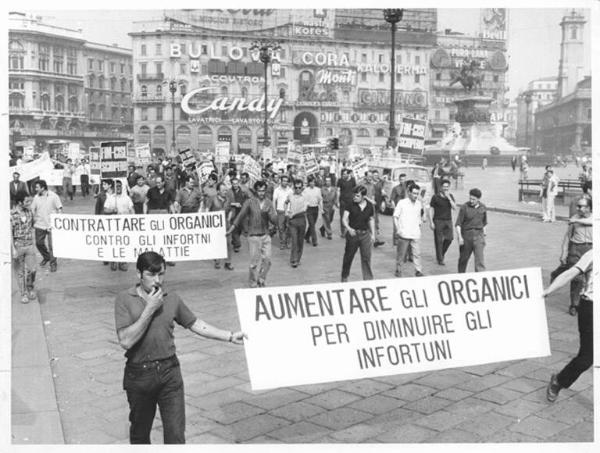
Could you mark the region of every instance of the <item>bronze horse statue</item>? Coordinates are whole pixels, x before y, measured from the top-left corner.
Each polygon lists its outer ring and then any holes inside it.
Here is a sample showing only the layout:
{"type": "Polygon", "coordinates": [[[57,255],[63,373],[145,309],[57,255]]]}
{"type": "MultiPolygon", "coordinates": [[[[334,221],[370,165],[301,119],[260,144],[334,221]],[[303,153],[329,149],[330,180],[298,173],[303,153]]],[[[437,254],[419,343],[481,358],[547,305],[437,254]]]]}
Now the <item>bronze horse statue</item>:
{"type": "Polygon", "coordinates": [[[481,88],[482,83],[484,75],[478,71],[479,63],[474,60],[464,62],[459,73],[452,73],[452,79],[449,85],[450,86],[454,85],[455,83],[460,82],[466,92],[470,92],[476,87],[481,88]]]}

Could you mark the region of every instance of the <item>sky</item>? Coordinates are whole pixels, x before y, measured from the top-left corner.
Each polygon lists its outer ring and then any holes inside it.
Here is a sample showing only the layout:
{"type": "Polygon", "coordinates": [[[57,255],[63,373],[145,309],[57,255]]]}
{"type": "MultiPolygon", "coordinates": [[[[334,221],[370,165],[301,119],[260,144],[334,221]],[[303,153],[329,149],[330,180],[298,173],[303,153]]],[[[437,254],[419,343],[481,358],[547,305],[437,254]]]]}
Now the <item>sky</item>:
{"type": "MultiPolygon", "coordinates": [[[[569,10],[565,8],[510,8],[509,13],[509,29],[508,50],[509,68],[508,73],[509,99],[514,99],[518,93],[526,88],[528,82],[537,78],[557,75],[561,32],[559,24],[563,15],[569,10]]],[[[130,31],[132,22],[161,17],[162,9],[114,10],[62,10],[26,10],[36,15],[44,16],[47,22],[75,29],[82,28],[85,39],[106,44],[116,43],[123,47],[131,48],[131,38],[126,34],[130,31]]],[[[478,31],[479,9],[471,8],[453,9],[438,9],[438,29],[443,30],[448,28],[471,35],[478,31]]],[[[590,9],[580,9],[588,21],[584,30],[584,37],[586,45],[585,75],[590,74],[591,56],[590,9]]]]}

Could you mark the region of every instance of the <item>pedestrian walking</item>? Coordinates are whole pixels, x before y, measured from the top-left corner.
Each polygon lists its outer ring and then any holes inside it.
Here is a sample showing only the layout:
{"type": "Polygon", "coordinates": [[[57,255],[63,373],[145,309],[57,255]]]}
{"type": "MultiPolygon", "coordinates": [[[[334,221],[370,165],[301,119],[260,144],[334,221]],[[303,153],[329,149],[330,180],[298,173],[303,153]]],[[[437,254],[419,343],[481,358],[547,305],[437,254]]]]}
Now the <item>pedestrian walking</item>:
{"type": "Polygon", "coordinates": [[[57,268],[57,259],[53,256],[51,225],[50,220],[50,214],[55,213],[62,213],[63,206],[60,199],[56,193],[49,191],[45,180],[40,179],[36,181],[34,187],[36,194],[31,205],[31,210],[33,214],[33,223],[35,234],[36,247],[42,256],[42,260],[39,266],[44,266],[50,262],[50,272],[56,272],[57,268]]]}
{"type": "MultiPolygon", "coordinates": [[[[562,243],[560,261],[569,266],[573,266],[588,251],[592,249],[593,243],[593,219],[591,218],[592,212],[592,199],[587,197],[581,197],[577,203],[577,213],[569,219],[569,224],[562,243]]],[[[570,301],[569,312],[573,317],[577,313],[579,298],[584,281],[583,276],[577,276],[572,279],[570,283],[570,301]]]]}
{"type": "Polygon", "coordinates": [[[548,385],[546,394],[548,401],[555,402],[561,389],[568,388],[578,379],[581,374],[592,366],[593,360],[593,250],[589,250],[579,259],[575,265],[558,276],[543,292],[543,296],[546,297],[579,276],[583,276],[584,280],[579,300],[578,319],[578,327],[580,342],[578,354],[557,374],[553,374],[548,385]]]}
{"type": "Polygon", "coordinates": [[[371,249],[372,245],[375,240],[374,209],[373,205],[366,198],[367,189],[363,186],[356,186],[353,190],[353,202],[345,206],[342,216],[342,223],[346,232],[346,241],[342,265],[341,281],[346,282],[348,278],[353,259],[358,249],[360,249],[361,263],[361,268],[363,280],[369,280],[373,279],[373,274],[371,268],[371,249]]]}
{"type": "Polygon", "coordinates": [[[343,212],[352,205],[354,197],[354,189],[356,186],[356,182],[350,169],[344,168],[341,173],[341,178],[337,181],[338,195],[338,204],[340,212],[340,234],[342,238],[345,237],[345,227],[343,221],[343,212]]]}
{"type": "Polygon", "coordinates": [[[10,214],[11,228],[11,247],[12,257],[17,276],[17,281],[21,297],[21,303],[25,304],[38,298],[34,289],[36,273],[36,258],[33,237],[34,232],[33,221],[33,214],[31,210],[32,198],[29,194],[23,191],[18,191],[14,199],[15,205],[10,214]]]}
{"type": "Polygon", "coordinates": [[[280,178],[280,182],[279,186],[275,187],[273,194],[273,201],[274,207],[277,213],[277,223],[280,251],[289,248],[290,235],[288,222],[290,221],[286,213],[286,203],[290,196],[292,195],[293,191],[291,187],[289,187],[289,177],[283,174],[280,178]]]}
{"type": "MultiPolygon", "coordinates": [[[[135,213],[133,203],[130,197],[124,189],[123,184],[121,180],[115,180],[115,188],[114,201],[116,210],[116,214],[123,215],[129,215],[135,213]]],[[[128,271],[128,263],[124,262],[117,263],[119,271],[128,271]]]]}
{"type": "Polygon", "coordinates": [[[542,201],[542,209],[543,211],[542,222],[555,222],[555,199],[558,194],[558,187],[559,179],[554,173],[552,167],[548,165],[545,168],[545,173],[539,195],[542,201]]]}
{"type": "Polygon", "coordinates": [[[178,190],[174,202],[174,210],[179,213],[193,213],[199,211],[203,197],[202,193],[199,188],[195,187],[195,179],[189,175],[183,176],[184,186],[178,190]]]}
{"type": "MultiPolygon", "coordinates": [[[[231,205],[233,211],[231,217],[235,219],[241,210],[241,208],[245,202],[249,197],[248,193],[242,190],[238,177],[232,177],[231,180],[232,187],[229,195],[232,200],[231,205]]],[[[241,225],[235,227],[231,236],[232,246],[235,253],[239,252],[241,245],[241,234],[245,227],[241,225]]]]}
{"type": "Polygon", "coordinates": [[[137,174],[136,179],[136,184],[130,188],[130,196],[133,203],[134,210],[135,214],[143,214],[144,205],[149,187],[146,183],[145,176],[137,174]]]}
{"type": "MultiPolygon", "coordinates": [[[[231,206],[231,200],[228,196],[228,189],[224,182],[219,182],[216,187],[217,195],[208,200],[207,209],[208,212],[220,211],[224,211],[225,215],[226,229],[228,229],[230,224],[232,211],[231,206]]],[[[226,239],[227,255],[224,261],[224,268],[228,270],[234,270],[231,260],[232,251],[231,236],[227,234],[226,239]]],[[[223,259],[214,259],[214,265],[215,269],[220,269],[223,259]]]]}
{"type": "Polygon", "coordinates": [[[165,444],[185,444],[185,413],[184,386],[174,340],[174,322],[202,337],[243,345],[245,334],[240,331],[233,332],[215,327],[196,317],[175,291],[166,291],[164,284],[166,271],[165,259],[155,252],[145,252],[138,257],[136,265],[137,285],[120,293],[115,300],[115,325],[119,343],[125,350],[126,363],[124,372],[123,385],[129,405],[129,436],[131,444],[148,444],[157,406],[160,412],[165,444]]]}
{"type": "Polygon", "coordinates": [[[26,183],[20,180],[20,173],[14,171],[13,176],[13,180],[9,183],[10,205],[11,209],[15,206],[16,202],[16,198],[17,194],[22,193],[29,194],[29,189],[26,183]]]}
{"type": "Polygon", "coordinates": [[[402,266],[405,260],[409,247],[412,249],[412,259],[415,269],[415,276],[423,276],[421,261],[421,248],[420,243],[421,233],[420,229],[424,212],[422,202],[419,200],[420,188],[417,184],[413,184],[407,187],[408,197],[399,201],[395,208],[393,216],[394,222],[396,226],[397,240],[395,277],[402,277],[402,266]]]}
{"type": "Polygon", "coordinates": [[[294,189],[293,194],[288,197],[287,204],[287,211],[288,223],[290,234],[291,249],[290,258],[290,264],[295,269],[300,263],[302,257],[307,221],[308,200],[304,194],[304,189],[302,180],[295,180],[293,183],[294,189]]]}
{"type": "Polygon", "coordinates": [[[485,239],[485,230],[487,223],[487,211],[485,205],[480,202],[482,194],[479,189],[475,188],[469,191],[469,201],[461,206],[455,223],[459,247],[458,273],[465,273],[471,254],[474,254],[475,268],[475,272],[480,272],[485,271],[484,257],[485,239]]]}
{"type": "Polygon", "coordinates": [[[63,194],[66,199],[67,195],[72,202],[73,196],[74,191],[73,186],[73,176],[75,172],[75,167],[71,159],[67,159],[66,164],[63,169],[63,177],[62,182],[63,194]]]}
{"type": "Polygon", "coordinates": [[[517,156],[515,155],[513,155],[511,159],[511,163],[512,171],[515,172],[517,163],[517,156]]]}
{"type": "MultiPolygon", "coordinates": [[[[165,214],[174,212],[174,198],[175,194],[171,191],[166,189],[164,180],[162,175],[157,175],[154,179],[155,186],[148,189],[143,209],[144,214],[165,214]]],[[[175,266],[175,262],[165,262],[169,266],[175,266]]]]}
{"type": "Polygon", "coordinates": [[[322,224],[320,231],[322,237],[327,237],[330,241],[332,238],[332,224],[335,212],[335,208],[337,205],[337,193],[336,188],[332,186],[332,180],[330,176],[324,176],[324,184],[321,190],[321,196],[323,201],[322,224]]]}
{"type": "Polygon", "coordinates": [[[255,196],[245,201],[239,213],[226,233],[231,235],[235,229],[247,218],[248,236],[248,242],[250,258],[249,271],[249,287],[264,287],[266,284],[266,278],[271,265],[271,231],[275,232],[277,224],[277,215],[272,203],[270,200],[266,199],[266,182],[258,180],[254,185],[255,196]],[[269,228],[271,223],[274,229],[269,228]]]}
{"type": "Polygon", "coordinates": [[[308,186],[303,191],[303,196],[307,203],[306,210],[306,217],[308,224],[304,237],[307,243],[312,243],[313,247],[318,245],[316,227],[316,223],[319,216],[319,212],[322,212],[322,200],[321,189],[316,186],[316,179],[311,175],[307,177],[308,186]]]}
{"type": "Polygon", "coordinates": [[[430,226],[434,233],[434,241],[437,263],[440,265],[445,265],[445,255],[453,240],[452,211],[456,209],[456,205],[454,197],[450,192],[450,181],[446,179],[441,181],[441,189],[439,194],[434,194],[430,201],[429,214],[430,226]]]}

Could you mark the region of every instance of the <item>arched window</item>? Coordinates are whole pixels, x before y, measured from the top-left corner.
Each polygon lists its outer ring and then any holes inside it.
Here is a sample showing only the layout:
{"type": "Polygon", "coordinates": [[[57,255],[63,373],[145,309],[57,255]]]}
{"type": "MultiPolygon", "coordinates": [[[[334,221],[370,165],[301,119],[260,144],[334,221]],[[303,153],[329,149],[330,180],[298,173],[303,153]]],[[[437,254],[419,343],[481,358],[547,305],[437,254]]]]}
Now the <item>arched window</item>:
{"type": "Polygon", "coordinates": [[[103,120],[106,119],[105,105],[100,105],[98,108],[99,119],[103,120]]]}
{"type": "Polygon", "coordinates": [[[198,135],[201,136],[208,136],[212,137],[212,132],[209,126],[200,126],[198,130],[198,135]]]}
{"type": "Polygon", "coordinates": [[[141,143],[149,143],[151,139],[151,135],[150,130],[147,126],[142,126],[139,128],[138,135],[138,142],[141,143]]]}
{"type": "Polygon", "coordinates": [[[161,125],[159,125],[154,128],[154,135],[155,143],[161,145],[166,145],[166,139],[167,141],[166,133],[166,129],[161,125]]]}
{"type": "Polygon", "coordinates": [[[126,79],[122,78],[120,83],[121,87],[121,91],[126,91],[127,89],[127,83],[126,79]]]}
{"type": "Polygon", "coordinates": [[[380,128],[376,130],[376,136],[379,137],[384,137],[386,136],[386,132],[385,130],[380,128]]]}
{"type": "Polygon", "coordinates": [[[24,108],[24,96],[20,93],[11,93],[9,97],[9,106],[15,108],[24,108]]]}
{"type": "Polygon", "coordinates": [[[64,97],[61,95],[55,97],[55,110],[57,110],[59,112],[63,112],[65,109],[64,97]]]}
{"type": "Polygon", "coordinates": [[[247,98],[248,96],[248,88],[246,87],[242,87],[241,90],[241,97],[243,98],[247,98]]]}
{"type": "Polygon", "coordinates": [[[160,98],[161,96],[162,98],[162,85],[160,84],[156,86],[156,97],[160,98]]]}
{"type": "Polygon", "coordinates": [[[50,109],[50,97],[48,93],[43,93],[41,96],[41,109],[44,111],[49,111],[50,109]]]}
{"type": "Polygon", "coordinates": [[[360,137],[370,137],[370,134],[368,129],[364,128],[360,128],[358,131],[357,136],[360,137]]]}
{"type": "Polygon", "coordinates": [[[147,97],[147,87],[146,85],[142,85],[140,89],[141,91],[141,97],[143,98],[147,97]]]}

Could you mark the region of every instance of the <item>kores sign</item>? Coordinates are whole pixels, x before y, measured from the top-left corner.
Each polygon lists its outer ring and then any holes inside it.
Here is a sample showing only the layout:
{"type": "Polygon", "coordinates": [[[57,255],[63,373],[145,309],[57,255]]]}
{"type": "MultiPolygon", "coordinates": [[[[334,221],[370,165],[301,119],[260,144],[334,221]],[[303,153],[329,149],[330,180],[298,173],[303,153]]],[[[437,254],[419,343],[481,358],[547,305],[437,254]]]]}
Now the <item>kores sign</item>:
{"type": "MultiPolygon", "coordinates": [[[[264,112],[265,108],[265,96],[248,101],[246,98],[231,98],[224,96],[217,97],[208,105],[198,109],[194,100],[195,96],[205,92],[209,92],[216,87],[202,87],[192,91],[185,95],[181,102],[181,107],[184,112],[189,115],[200,115],[208,111],[226,111],[231,112],[235,111],[264,112]]],[[[266,109],[270,114],[270,118],[274,119],[283,103],[283,99],[278,98],[268,101],[266,109]]],[[[204,95],[202,100],[204,102],[204,95]]]]}

